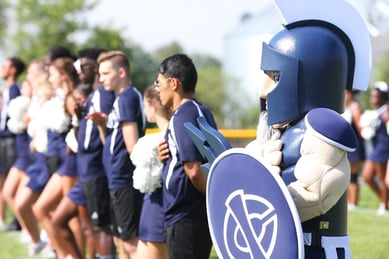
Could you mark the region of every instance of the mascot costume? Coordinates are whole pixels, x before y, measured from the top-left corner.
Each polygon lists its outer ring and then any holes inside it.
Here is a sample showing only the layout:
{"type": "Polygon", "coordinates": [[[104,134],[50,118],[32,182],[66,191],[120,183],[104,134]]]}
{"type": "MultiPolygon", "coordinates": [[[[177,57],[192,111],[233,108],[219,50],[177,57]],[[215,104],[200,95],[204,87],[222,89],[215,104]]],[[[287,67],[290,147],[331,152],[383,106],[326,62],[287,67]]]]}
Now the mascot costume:
{"type": "Polygon", "coordinates": [[[353,7],[343,0],[274,0],[275,4],[284,19],[284,29],[273,36],[267,44],[263,42],[261,68],[269,77],[269,82],[260,90],[261,108],[257,139],[244,148],[230,148],[228,141],[218,132],[208,126],[205,120],[199,118],[200,129],[186,123],[188,133],[208,162],[202,168],[209,171],[207,186],[207,209],[211,235],[217,254],[223,258],[351,258],[347,228],[347,210],[346,191],[351,177],[346,153],[356,148],[356,138],[349,125],[339,114],[343,112],[345,89],[366,90],[369,83],[371,67],[371,51],[370,38],[365,21],[353,7]]]}

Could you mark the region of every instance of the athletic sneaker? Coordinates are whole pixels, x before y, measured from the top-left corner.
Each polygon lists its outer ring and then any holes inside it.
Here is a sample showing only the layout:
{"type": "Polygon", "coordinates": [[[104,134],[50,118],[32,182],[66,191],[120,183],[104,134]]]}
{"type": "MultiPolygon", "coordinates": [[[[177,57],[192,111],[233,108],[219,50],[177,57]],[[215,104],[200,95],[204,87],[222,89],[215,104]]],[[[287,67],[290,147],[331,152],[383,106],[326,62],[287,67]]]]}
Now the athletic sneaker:
{"type": "Polygon", "coordinates": [[[31,242],[31,238],[28,232],[28,231],[22,229],[20,237],[20,242],[26,244],[30,243],[31,242]]]}
{"type": "Polygon", "coordinates": [[[377,211],[377,215],[386,215],[388,212],[389,211],[385,209],[385,204],[381,203],[377,211]]]}
{"type": "Polygon", "coordinates": [[[30,256],[36,255],[40,253],[46,246],[46,243],[40,240],[38,241],[40,242],[36,243],[30,244],[29,248],[29,252],[30,256]]]}
{"type": "Polygon", "coordinates": [[[40,254],[40,258],[51,259],[56,259],[57,257],[55,250],[51,247],[50,246],[46,246],[41,252],[40,254]]]}

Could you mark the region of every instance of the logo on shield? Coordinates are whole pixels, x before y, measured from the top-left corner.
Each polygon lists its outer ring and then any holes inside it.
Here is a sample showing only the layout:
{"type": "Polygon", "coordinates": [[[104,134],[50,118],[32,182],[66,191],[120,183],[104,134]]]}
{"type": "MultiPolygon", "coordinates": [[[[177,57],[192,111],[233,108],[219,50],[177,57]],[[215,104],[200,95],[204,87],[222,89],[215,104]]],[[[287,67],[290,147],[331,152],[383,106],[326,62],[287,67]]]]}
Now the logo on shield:
{"type": "Polygon", "coordinates": [[[273,174],[258,160],[245,152],[244,149],[232,148],[222,153],[213,163],[208,176],[207,191],[207,209],[211,235],[216,250],[220,258],[304,258],[304,249],[301,225],[298,214],[290,194],[280,176],[273,174]]]}

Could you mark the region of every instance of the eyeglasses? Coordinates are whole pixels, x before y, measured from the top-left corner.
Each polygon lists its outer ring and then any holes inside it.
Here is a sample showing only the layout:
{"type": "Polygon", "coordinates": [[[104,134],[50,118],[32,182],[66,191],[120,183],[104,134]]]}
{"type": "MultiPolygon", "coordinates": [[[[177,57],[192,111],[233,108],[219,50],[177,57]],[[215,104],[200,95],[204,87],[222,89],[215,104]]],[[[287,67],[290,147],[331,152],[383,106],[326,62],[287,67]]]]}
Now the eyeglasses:
{"type": "MultiPolygon", "coordinates": [[[[155,80],[154,83],[154,88],[157,90],[161,89],[160,88],[160,82],[157,80],[155,80]]],[[[172,79],[170,78],[169,78],[164,81],[165,83],[169,81],[170,80],[172,79]]]]}
{"type": "Polygon", "coordinates": [[[87,69],[90,68],[91,68],[95,65],[90,63],[84,63],[86,64],[81,64],[80,67],[82,71],[87,69]]]}

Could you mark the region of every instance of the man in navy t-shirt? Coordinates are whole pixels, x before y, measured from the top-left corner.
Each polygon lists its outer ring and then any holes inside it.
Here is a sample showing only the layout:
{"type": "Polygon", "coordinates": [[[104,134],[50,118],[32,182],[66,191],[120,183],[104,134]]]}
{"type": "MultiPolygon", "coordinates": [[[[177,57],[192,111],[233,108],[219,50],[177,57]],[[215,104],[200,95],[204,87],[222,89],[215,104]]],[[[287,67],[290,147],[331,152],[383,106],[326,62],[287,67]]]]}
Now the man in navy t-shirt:
{"type": "Polygon", "coordinates": [[[197,82],[197,71],[191,59],[182,53],[167,58],[160,64],[158,77],[155,85],[159,92],[162,105],[171,108],[173,112],[164,141],[159,146],[158,150],[159,160],[164,161],[163,174],[163,203],[166,220],[165,224],[170,258],[208,258],[212,244],[209,232],[206,211],[206,202],[205,197],[207,177],[200,167],[205,161],[186,131],[183,123],[190,122],[198,127],[197,118],[202,115],[212,127],[216,128],[216,124],[210,111],[194,98],[195,87],[197,82]]]}
{"type": "MultiPolygon", "coordinates": [[[[2,190],[5,179],[16,158],[15,135],[7,128],[8,114],[8,105],[11,100],[19,96],[20,96],[20,86],[17,81],[18,77],[22,74],[25,69],[25,63],[18,57],[11,57],[5,60],[1,68],[1,77],[5,82],[5,86],[2,91],[0,99],[0,225],[5,224],[5,202],[2,197],[2,190]]],[[[21,229],[15,218],[13,224],[7,228],[11,230],[21,229]]]]}
{"type": "Polygon", "coordinates": [[[130,65],[127,57],[122,51],[108,51],[100,55],[98,60],[100,80],[106,89],[116,92],[116,98],[114,102],[112,110],[108,116],[100,112],[96,112],[88,114],[88,118],[92,119],[98,126],[101,138],[104,143],[103,154],[103,163],[107,175],[110,194],[113,210],[113,224],[116,243],[118,245],[119,253],[123,253],[131,257],[135,256],[138,238],[138,228],[143,196],[140,192],[133,188],[133,183],[132,179],[134,167],[129,156],[138,138],[144,135],[146,123],[146,118],[143,112],[143,98],[139,91],[133,86],[130,77],[130,65]]]}

